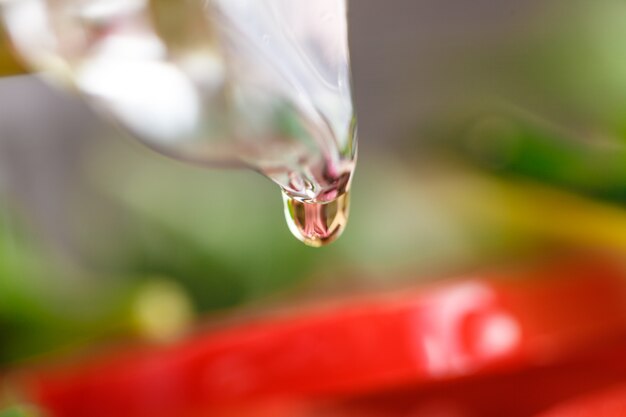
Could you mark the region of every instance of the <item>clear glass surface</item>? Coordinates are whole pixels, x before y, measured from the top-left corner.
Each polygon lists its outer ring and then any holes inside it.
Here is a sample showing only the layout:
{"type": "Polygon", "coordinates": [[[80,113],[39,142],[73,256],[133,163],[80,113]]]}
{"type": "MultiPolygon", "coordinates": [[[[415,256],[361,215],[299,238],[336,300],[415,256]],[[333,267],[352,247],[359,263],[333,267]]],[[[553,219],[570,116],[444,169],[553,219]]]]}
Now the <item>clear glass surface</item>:
{"type": "Polygon", "coordinates": [[[111,116],[139,139],[157,151],[179,159],[212,166],[245,166],[260,172],[279,184],[285,197],[285,212],[292,231],[300,239],[315,246],[334,240],[342,232],[348,212],[348,193],[356,155],[356,126],[351,94],[346,0],[0,0],[6,25],[16,47],[30,65],[77,89],[95,106],[111,116]]]}

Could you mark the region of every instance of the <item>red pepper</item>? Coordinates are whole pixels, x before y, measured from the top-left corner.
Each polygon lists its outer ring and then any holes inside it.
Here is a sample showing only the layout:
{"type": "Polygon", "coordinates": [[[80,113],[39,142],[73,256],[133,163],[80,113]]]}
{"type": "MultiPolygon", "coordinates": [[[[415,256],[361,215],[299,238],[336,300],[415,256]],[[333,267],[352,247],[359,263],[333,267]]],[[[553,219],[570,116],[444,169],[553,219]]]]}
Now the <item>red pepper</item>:
{"type": "Polygon", "coordinates": [[[622,417],[626,416],[626,385],[619,385],[591,395],[586,395],[567,402],[554,408],[547,412],[543,413],[536,417],[622,417]]]}
{"type": "Polygon", "coordinates": [[[530,417],[556,404],[577,396],[626,381],[626,339],[609,347],[593,349],[557,363],[530,366],[511,372],[496,372],[488,374],[470,376],[450,381],[401,387],[349,398],[342,398],[327,404],[312,404],[307,413],[283,414],[292,417],[308,416],[411,417],[438,417],[442,416],[467,417],[530,417]]]}
{"type": "Polygon", "coordinates": [[[326,304],[292,314],[277,315],[223,330],[197,336],[177,346],[166,348],[148,348],[101,357],[70,366],[29,371],[21,375],[20,382],[27,395],[54,417],[174,417],[210,415],[262,415],[259,403],[268,407],[272,416],[295,416],[313,400],[317,402],[408,386],[427,387],[446,381],[523,369],[530,366],[559,362],[595,346],[607,344],[626,335],[626,290],[621,269],[605,262],[579,262],[558,264],[512,274],[463,279],[429,288],[326,304]]]}

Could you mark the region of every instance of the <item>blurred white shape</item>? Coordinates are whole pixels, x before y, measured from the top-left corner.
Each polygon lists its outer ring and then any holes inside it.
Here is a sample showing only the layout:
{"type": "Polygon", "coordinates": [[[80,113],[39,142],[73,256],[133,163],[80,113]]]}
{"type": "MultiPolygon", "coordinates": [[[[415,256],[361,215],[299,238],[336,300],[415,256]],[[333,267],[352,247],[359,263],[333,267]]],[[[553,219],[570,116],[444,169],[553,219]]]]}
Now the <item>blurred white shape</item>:
{"type": "Polygon", "coordinates": [[[83,0],[78,3],[77,10],[80,12],[80,17],[94,21],[101,20],[111,19],[121,14],[140,12],[147,4],[147,0],[83,0]]]}
{"type": "Polygon", "coordinates": [[[56,69],[63,63],[63,59],[58,55],[58,45],[52,29],[46,2],[42,0],[0,0],[0,5],[4,13],[6,25],[15,45],[27,61],[39,69],[43,68],[56,69]]]}
{"type": "Polygon", "coordinates": [[[497,312],[492,314],[488,314],[481,322],[481,329],[477,336],[475,346],[479,353],[486,357],[496,357],[504,355],[508,353],[516,347],[521,342],[521,329],[519,323],[510,315],[504,312],[497,312]]]}
{"type": "Polygon", "coordinates": [[[77,78],[77,83],[84,92],[106,103],[109,110],[136,134],[150,136],[161,145],[177,141],[180,137],[192,133],[200,119],[200,100],[189,80],[174,66],[158,61],[123,61],[95,60],[82,67],[77,78]]]}
{"type": "Polygon", "coordinates": [[[472,371],[485,361],[503,356],[513,351],[521,340],[521,328],[514,318],[505,312],[498,306],[494,292],[488,285],[478,282],[468,282],[451,289],[436,293],[432,297],[420,311],[419,317],[414,325],[416,332],[416,352],[422,352],[426,356],[422,359],[427,365],[429,372],[434,376],[462,375],[472,371]]]}

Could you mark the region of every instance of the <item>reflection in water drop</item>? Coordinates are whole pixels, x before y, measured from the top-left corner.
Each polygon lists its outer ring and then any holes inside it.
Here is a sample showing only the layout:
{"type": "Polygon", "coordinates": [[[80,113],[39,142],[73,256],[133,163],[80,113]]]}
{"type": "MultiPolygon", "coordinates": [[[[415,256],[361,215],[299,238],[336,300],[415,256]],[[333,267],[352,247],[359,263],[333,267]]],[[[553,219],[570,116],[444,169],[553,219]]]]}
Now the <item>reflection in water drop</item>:
{"type": "Polygon", "coordinates": [[[295,237],[307,245],[314,247],[320,247],[331,243],[335,240],[342,234],[348,219],[349,211],[349,192],[345,192],[335,199],[326,203],[312,202],[306,202],[292,198],[287,193],[283,192],[283,196],[286,219],[290,230],[295,237]]]}

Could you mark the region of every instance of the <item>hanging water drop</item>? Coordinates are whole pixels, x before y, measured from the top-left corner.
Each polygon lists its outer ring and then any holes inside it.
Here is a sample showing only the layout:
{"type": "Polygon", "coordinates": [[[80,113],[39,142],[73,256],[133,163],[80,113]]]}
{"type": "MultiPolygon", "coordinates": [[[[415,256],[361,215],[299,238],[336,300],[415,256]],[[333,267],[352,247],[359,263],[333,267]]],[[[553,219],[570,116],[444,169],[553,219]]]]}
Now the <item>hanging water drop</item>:
{"type": "Polygon", "coordinates": [[[303,201],[290,196],[287,192],[283,192],[283,196],[285,215],[290,230],[295,237],[307,245],[313,247],[321,247],[329,244],[336,240],[343,232],[347,223],[349,212],[350,195],[347,191],[331,201],[321,203],[303,201]]]}

